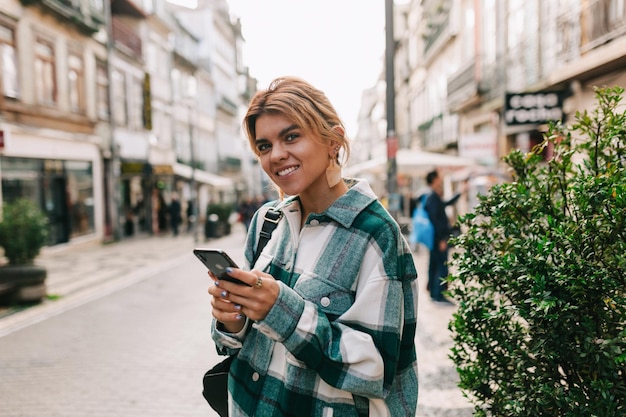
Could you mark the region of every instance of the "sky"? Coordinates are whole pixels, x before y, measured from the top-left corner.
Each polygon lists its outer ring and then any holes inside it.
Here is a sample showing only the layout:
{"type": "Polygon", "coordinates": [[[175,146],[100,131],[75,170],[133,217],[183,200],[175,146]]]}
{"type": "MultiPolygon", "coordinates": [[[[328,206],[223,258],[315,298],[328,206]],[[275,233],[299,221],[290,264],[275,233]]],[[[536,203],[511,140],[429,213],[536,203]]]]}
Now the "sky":
{"type": "Polygon", "coordinates": [[[243,36],[245,40],[243,51],[244,65],[249,67],[250,75],[258,80],[258,89],[265,89],[274,78],[285,75],[293,75],[304,79],[325,92],[346,126],[348,138],[356,137],[358,113],[363,90],[373,87],[384,68],[385,26],[385,2],[381,0],[227,0],[232,15],[241,19],[243,36]]]}

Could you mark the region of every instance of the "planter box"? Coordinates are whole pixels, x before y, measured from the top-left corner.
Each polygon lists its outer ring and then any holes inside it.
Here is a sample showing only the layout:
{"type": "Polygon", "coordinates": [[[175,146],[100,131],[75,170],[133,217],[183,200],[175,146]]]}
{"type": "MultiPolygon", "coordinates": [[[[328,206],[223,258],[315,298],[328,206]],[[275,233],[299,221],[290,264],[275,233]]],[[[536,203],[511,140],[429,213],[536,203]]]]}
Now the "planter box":
{"type": "Polygon", "coordinates": [[[44,267],[33,265],[5,265],[0,267],[0,304],[31,303],[36,302],[40,302],[47,294],[45,282],[47,272],[44,267]]]}

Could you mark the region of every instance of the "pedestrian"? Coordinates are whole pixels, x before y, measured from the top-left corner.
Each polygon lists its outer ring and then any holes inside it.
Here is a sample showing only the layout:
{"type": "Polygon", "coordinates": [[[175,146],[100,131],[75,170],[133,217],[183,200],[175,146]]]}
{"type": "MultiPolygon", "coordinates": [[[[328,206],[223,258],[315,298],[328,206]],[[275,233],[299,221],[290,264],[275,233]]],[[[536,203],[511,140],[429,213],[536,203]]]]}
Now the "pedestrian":
{"type": "Polygon", "coordinates": [[[443,294],[447,288],[446,282],[441,279],[448,277],[448,241],[452,233],[453,228],[450,224],[446,211],[446,207],[457,202],[462,193],[455,193],[453,197],[446,201],[442,200],[443,194],[443,180],[438,171],[436,169],[426,174],[426,181],[431,190],[426,199],[425,206],[429,218],[434,228],[434,242],[432,250],[430,251],[429,264],[428,288],[432,300],[438,302],[449,304],[453,303],[447,298],[443,294]]]}
{"type": "Polygon", "coordinates": [[[191,199],[187,201],[186,215],[187,219],[187,233],[191,233],[193,230],[196,219],[194,205],[193,199],[192,201],[191,199]]]}
{"type": "Polygon", "coordinates": [[[257,200],[250,197],[246,197],[246,198],[242,200],[237,208],[237,210],[240,220],[244,226],[247,232],[248,231],[250,224],[255,213],[260,206],[257,201],[257,200]]]}
{"type": "Polygon", "coordinates": [[[181,204],[178,197],[178,195],[175,191],[171,196],[171,201],[169,207],[170,224],[172,228],[173,233],[174,237],[178,235],[179,227],[181,220],[182,215],[181,214],[181,204]]]}
{"type": "Polygon", "coordinates": [[[366,181],[341,177],[341,160],[349,156],[349,145],[342,122],[324,93],[299,78],[284,77],[274,80],[266,90],[260,91],[252,98],[243,123],[251,147],[263,169],[278,189],[280,199],[266,204],[255,214],[249,230],[245,250],[247,262],[251,262],[264,220],[264,213],[275,204],[282,216],[269,242],[249,270],[229,267],[229,275],[249,285],[216,280],[210,288],[213,318],[212,335],[220,353],[237,355],[230,368],[229,405],[231,416],[412,416],[417,412],[417,364],[415,344],[417,305],[417,275],[410,249],[396,222],[380,203],[366,181]]]}

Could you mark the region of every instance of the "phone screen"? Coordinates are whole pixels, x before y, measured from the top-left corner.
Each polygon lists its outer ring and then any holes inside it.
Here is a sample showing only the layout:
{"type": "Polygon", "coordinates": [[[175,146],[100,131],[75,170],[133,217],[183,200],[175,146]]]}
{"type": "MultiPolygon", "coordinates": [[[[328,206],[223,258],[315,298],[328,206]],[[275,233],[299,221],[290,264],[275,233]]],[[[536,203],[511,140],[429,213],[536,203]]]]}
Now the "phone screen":
{"type": "Polygon", "coordinates": [[[245,284],[240,281],[229,276],[224,270],[228,267],[238,268],[237,264],[223,251],[218,249],[211,249],[195,248],[193,253],[218,279],[233,282],[239,284],[245,284]]]}

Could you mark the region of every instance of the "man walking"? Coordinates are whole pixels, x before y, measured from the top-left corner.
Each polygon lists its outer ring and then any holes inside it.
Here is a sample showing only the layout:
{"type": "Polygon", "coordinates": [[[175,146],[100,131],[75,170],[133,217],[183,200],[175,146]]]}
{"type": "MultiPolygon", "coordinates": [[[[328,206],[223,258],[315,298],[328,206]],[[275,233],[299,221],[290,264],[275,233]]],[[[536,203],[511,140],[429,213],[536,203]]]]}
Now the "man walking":
{"type": "Polygon", "coordinates": [[[443,180],[436,169],[427,174],[426,179],[428,185],[432,191],[426,200],[425,208],[434,227],[434,233],[435,235],[433,248],[430,252],[428,286],[432,300],[436,302],[440,302],[448,304],[453,304],[443,294],[447,287],[446,283],[441,280],[448,276],[448,240],[451,236],[452,230],[446,211],[447,206],[455,203],[459,198],[461,194],[457,192],[452,198],[446,201],[442,201],[443,193],[443,180]]]}
{"type": "Polygon", "coordinates": [[[178,235],[180,220],[181,222],[181,204],[177,193],[173,192],[171,196],[171,202],[169,208],[170,222],[174,236],[178,235]]]}

